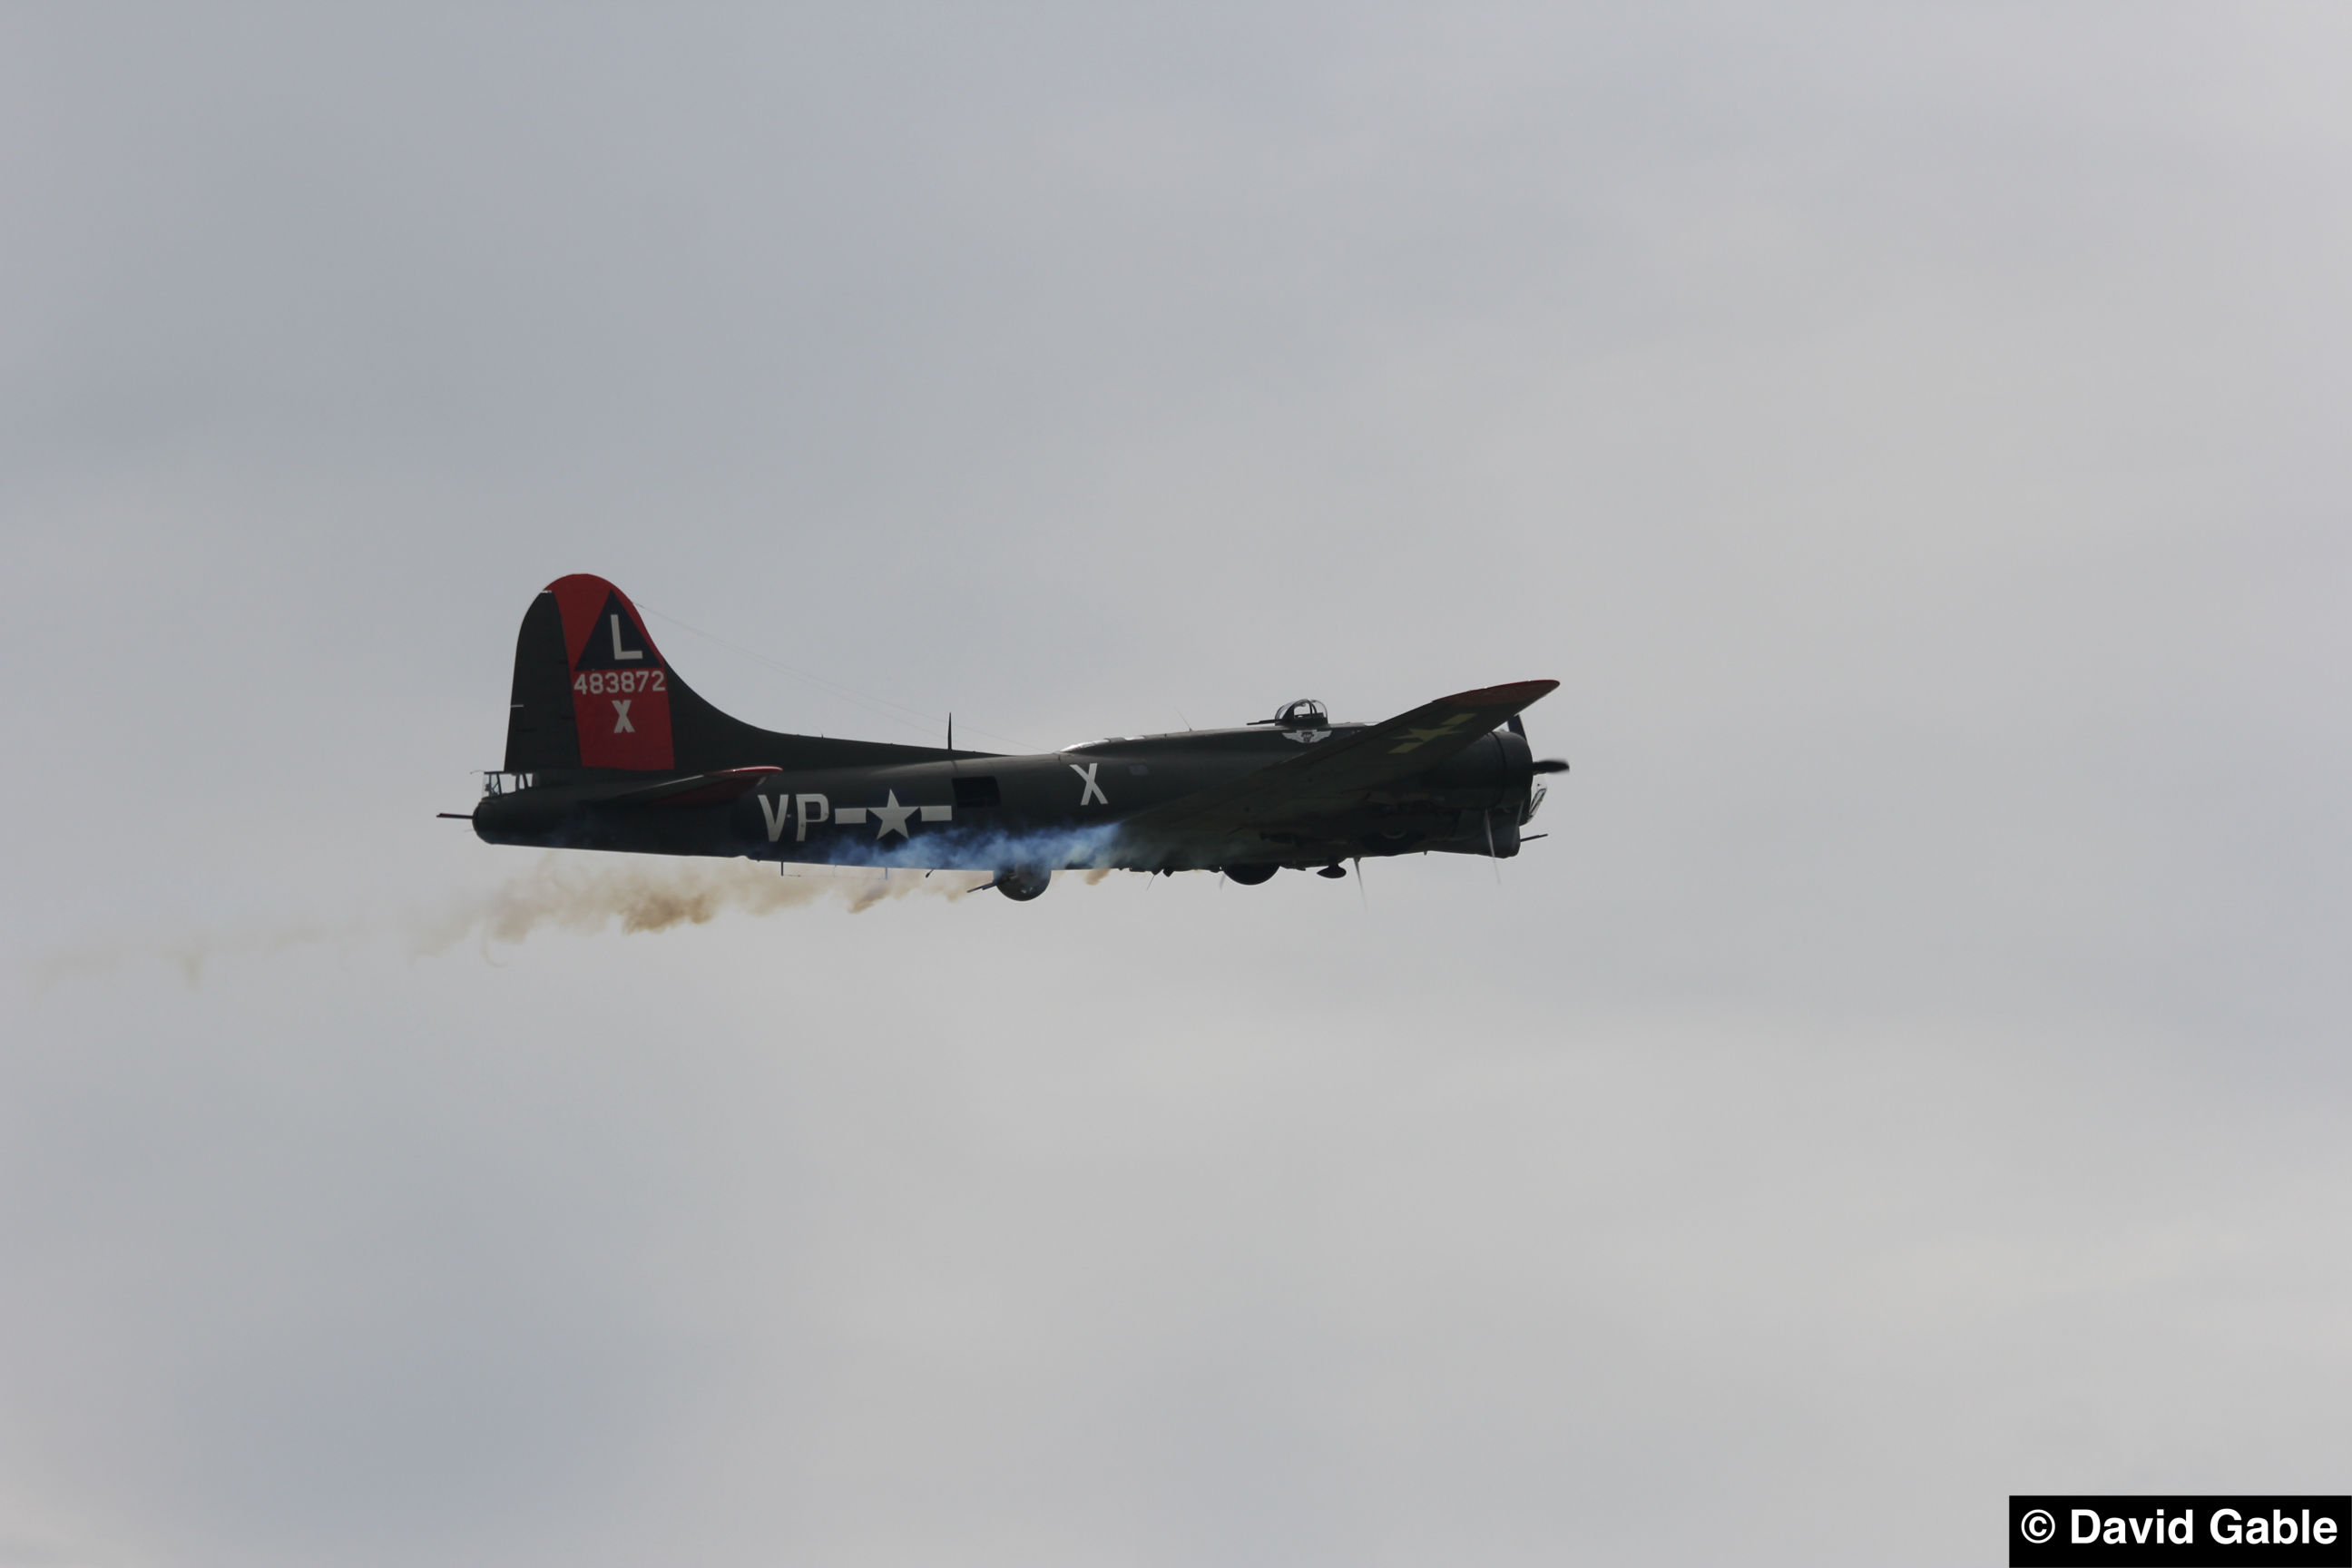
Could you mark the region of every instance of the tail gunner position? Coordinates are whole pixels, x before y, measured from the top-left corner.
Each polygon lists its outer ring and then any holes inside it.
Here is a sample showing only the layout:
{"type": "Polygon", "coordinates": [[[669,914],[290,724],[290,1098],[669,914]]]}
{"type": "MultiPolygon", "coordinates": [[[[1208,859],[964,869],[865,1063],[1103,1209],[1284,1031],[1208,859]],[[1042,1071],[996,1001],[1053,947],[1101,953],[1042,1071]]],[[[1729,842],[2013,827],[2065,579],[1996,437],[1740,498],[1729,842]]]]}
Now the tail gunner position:
{"type": "Polygon", "coordinates": [[[1032,757],[824,738],[761,731],[720,712],[677,679],[627,596],[602,578],[580,574],[550,584],[526,613],[518,642],[505,760],[471,816],[478,837],[492,843],[878,867],[993,870],[997,889],[1018,901],[1036,897],[1057,868],[1109,868],[1148,872],[1218,869],[1241,884],[1263,883],[1286,866],[1341,877],[1343,859],[1433,851],[1511,858],[1545,793],[1537,775],[1567,770],[1566,762],[1533,759],[1518,713],[1559,684],[1537,679],[1455,693],[1377,724],[1335,723],[1311,700],[1241,728],[1114,739],[1032,757]]]}

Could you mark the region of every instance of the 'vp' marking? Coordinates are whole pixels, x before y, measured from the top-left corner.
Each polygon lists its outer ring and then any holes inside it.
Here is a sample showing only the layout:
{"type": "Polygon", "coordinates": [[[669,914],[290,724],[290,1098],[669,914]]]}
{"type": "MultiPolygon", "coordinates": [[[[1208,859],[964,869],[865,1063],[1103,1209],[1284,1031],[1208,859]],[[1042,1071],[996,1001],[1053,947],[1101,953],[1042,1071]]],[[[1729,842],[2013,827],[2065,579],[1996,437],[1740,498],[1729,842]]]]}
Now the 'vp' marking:
{"type": "Polygon", "coordinates": [[[1082,806],[1096,803],[1106,805],[1109,804],[1097,779],[1099,763],[1083,765],[1068,764],[1073,772],[1079,775],[1085,785],[1078,804],[1082,806]]]}
{"type": "Polygon", "coordinates": [[[634,700],[613,700],[616,716],[614,733],[632,733],[635,732],[628,712],[634,700]]]}
{"type": "Polygon", "coordinates": [[[822,794],[810,793],[793,796],[782,793],[772,797],[763,795],[757,797],[771,843],[780,838],[785,826],[797,821],[795,842],[805,842],[811,824],[827,821],[830,814],[829,798],[822,794]]]}

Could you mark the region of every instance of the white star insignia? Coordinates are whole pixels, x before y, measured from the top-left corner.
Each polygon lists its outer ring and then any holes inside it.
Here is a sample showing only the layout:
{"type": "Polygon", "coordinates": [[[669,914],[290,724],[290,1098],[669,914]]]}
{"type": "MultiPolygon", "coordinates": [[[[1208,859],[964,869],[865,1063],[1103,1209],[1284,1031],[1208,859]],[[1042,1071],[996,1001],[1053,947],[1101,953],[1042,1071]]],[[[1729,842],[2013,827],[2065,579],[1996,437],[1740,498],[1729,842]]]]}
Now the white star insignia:
{"type": "Polygon", "coordinates": [[[887,793],[887,805],[868,807],[868,813],[877,824],[877,841],[894,832],[903,837],[908,837],[908,821],[919,808],[913,805],[900,805],[897,801],[894,789],[887,793]]]}

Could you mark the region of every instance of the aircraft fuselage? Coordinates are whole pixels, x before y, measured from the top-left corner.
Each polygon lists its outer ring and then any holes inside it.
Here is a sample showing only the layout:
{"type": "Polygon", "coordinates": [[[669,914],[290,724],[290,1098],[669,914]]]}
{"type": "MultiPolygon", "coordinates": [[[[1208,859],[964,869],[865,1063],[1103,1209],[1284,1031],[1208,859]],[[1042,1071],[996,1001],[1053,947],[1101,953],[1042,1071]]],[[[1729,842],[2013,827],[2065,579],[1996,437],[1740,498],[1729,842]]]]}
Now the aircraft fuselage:
{"type": "Polygon", "coordinates": [[[1280,865],[1321,865],[1336,859],[1434,850],[1515,856],[1534,779],[1528,742],[1510,730],[1493,730],[1412,779],[1399,781],[1344,813],[1255,824],[1238,842],[1232,833],[1189,834],[1190,843],[1121,842],[1120,825],[1144,812],[1298,756],[1307,746],[1341,740],[1367,726],[1339,723],[1300,741],[1264,727],[1117,738],[1034,756],[962,753],[952,760],[863,767],[774,770],[731,801],[614,803],[612,797],[637,781],[584,777],[486,795],[475,810],[476,832],[491,843],[838,864],[983,869],[1002,868],[1009,852],[1027,848],[1038,860],[1139,870],[1211,869],[1238,858],[1280,865]]]}
{"type": "Polygon", "coordinates": [[[605,580],[583,574],[556,580],[530,605],[518,638],[505,760],[470,818],[489,843],[845,865],[995,870],[1010,897],[1033,897],[1051,870],[1082,867],[1154,871],[1223,868],[1244,882],[1263,880],[1280,866],[1335,868],[1343,860],[1433,850],[1512,857],[1542,795],[1537,777],[1567,763],[1533,761],[1517,715],[1558,683],[1530,680],[1452,694],[1377,724],[1334,724],[1314,701],[1289,703],[1275,720],[1236,728],[1108,739],[1044,754],[1006,755],[768,731],[738,721],[698,697],[662,656],[628,598],[605,580]]]}

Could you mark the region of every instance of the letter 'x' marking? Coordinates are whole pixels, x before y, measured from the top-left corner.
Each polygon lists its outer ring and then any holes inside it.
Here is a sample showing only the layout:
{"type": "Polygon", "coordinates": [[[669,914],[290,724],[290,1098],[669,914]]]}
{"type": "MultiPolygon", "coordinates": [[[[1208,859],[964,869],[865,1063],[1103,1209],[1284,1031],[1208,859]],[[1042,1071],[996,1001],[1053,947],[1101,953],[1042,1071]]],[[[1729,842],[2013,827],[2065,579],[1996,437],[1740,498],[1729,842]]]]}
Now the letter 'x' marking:
{"type": "Polygon", "coordinates": [[[1097,803],[1108,805],[1108,801],[1097,780],[1096,774],[1100,763],[1084,764],[1068,764],[1074,773],[1079,775],[1084,784],[1080,800],[1077,804],[1083,806],[1089,804],[1097,803]]]}
{"type": "Polygon", "coordinates": [[[634,700],[612,700],[617,715],[614,733],[635,733],[635,728],[629,717],[628,710],[634,700]]]}

